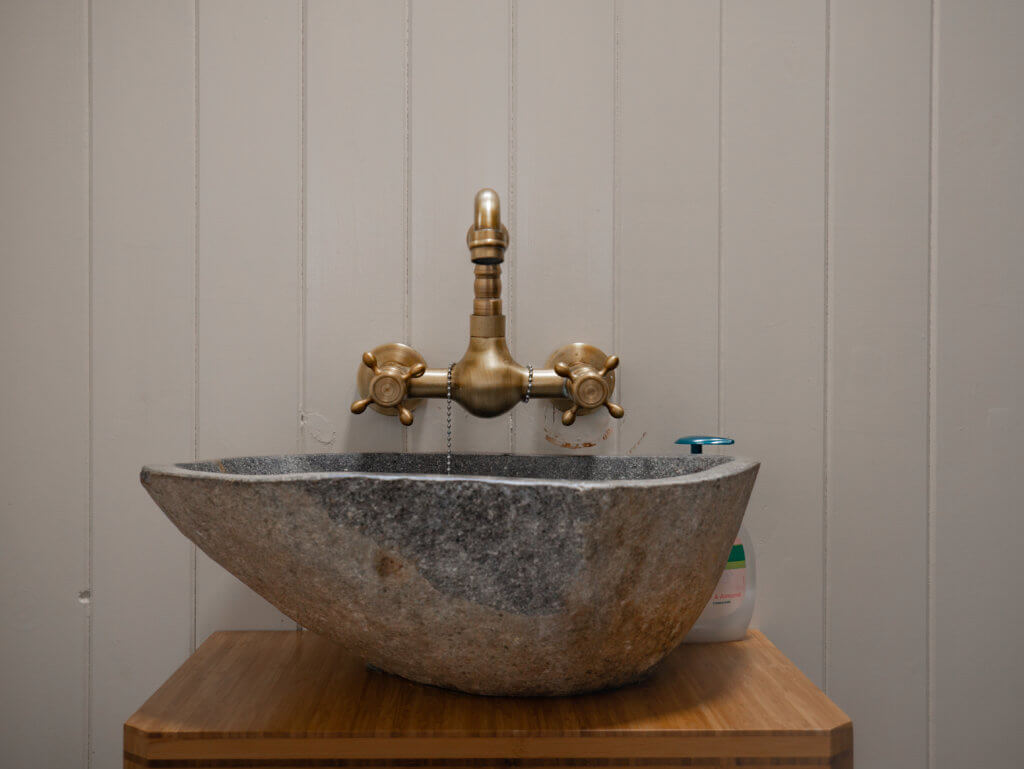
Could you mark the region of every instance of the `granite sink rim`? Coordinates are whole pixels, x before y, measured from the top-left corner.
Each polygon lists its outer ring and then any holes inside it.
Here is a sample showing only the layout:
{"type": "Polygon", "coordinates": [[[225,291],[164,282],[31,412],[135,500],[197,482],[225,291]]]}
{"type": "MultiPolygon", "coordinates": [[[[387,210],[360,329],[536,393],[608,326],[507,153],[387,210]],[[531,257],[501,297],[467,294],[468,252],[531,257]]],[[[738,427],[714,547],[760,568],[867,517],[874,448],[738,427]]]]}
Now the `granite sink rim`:
{"type": "MultiPolygon", "coordinates": [[[[740,474],[749,469],[759,467],[760,461],[741,456],[707,455],[723,460],[704,470],[655,478],[611,479],[569,479],[488,475],[400,472],[387,473],[357,470],[290,472],[266,474],[217,472],[184,467],[184,463],[144,465],[139,474],[144,485],[150,475],[193,479],[251,483],[278,483],[356,478],[390,481],[474,482],[512,486],[544,486],[585,489],[640,488],[696,484],[740,474]]],[[[404,455],[413,454],[438,455],[438,452],[325,452],[234,456],[187,462],[217,462],[266,458],[289,458],[313,455],[320,456],[331,454],[378,454],[404,455]]],[[[598,455],[518,454],[509,452],[455,452],[452,457],[577,457],[581,459],[598,455]]],[[[666,455],[649,455],[680,460],[684,455],[666,455]]],[[[617,458],[634,458],[627,455],[604,455],[617,458]]]]}
{"type": "Polygon", "coordinates": [[[477,694],[505,696],[563,696],[620,686],[643,678],[680,641],[706,604],[731,551],[761,463],[717,454],[650,457],[538,454],[460,454],[451,476],[444,474],[444,453],[418,458],[407,452],[354,452],[312,455],[283,454],[259,459],[149,466],[143,470],[142,484],[173,525],[213,560],[297,623],[330,637],[376,667],[413,680],[477,694]]]}

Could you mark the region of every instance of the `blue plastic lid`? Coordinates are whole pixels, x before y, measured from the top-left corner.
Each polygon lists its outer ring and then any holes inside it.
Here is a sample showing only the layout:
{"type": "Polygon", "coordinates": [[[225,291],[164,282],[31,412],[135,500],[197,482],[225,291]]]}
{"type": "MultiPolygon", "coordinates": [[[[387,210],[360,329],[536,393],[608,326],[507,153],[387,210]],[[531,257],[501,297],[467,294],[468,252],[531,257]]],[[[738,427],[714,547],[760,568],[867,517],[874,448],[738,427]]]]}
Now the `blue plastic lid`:
{"type": "Polygon", "coordinates": [[[711,436],[692,435],[679,438],[674,442],[677,444],[690,445],[692,454],[699,454],[703,452],[703,445],[730,445],[734,444],[734,440],[730,438],[711,436]]]}

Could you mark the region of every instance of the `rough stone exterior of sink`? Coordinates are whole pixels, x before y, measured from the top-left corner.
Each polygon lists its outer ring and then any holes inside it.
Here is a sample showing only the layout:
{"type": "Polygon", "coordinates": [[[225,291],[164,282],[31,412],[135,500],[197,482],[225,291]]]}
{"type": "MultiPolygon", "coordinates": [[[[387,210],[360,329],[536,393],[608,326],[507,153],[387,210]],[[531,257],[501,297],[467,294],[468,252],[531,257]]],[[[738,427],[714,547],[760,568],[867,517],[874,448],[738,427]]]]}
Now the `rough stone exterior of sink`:
{"type": "Polygon", "coordinates": [[[617,686],[642,678],[681,641],[711,596],[740,525],[758,469],[757,462],[716,456],[647,457],[455,455],[451,476],[445,476],[443,454],[335,454],[233,459],[142,469],[142,484],[175,525],[204,552],[298,623],[337,641],[374,666],[420,682],[490,695],[564,695],[617,686]]]}

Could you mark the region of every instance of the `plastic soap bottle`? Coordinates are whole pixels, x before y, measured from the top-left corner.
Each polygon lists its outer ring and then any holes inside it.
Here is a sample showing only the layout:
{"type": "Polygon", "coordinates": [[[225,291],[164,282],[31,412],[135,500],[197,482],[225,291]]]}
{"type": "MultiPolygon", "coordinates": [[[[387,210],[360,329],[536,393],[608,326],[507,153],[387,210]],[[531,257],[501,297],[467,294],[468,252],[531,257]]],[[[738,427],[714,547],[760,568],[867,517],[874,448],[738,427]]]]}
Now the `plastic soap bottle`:
{"type": "MultiPolygon", "coordinates": [[[[755,600],[755,557],[751,539],[745,525],[741,525],[739,534],[732,547],[727,564],[710,600],[684,640],[688,643],[718,642],[739,640],[744,637],[752,617],[755,600]]],[[[702,445],[730,445],[734,443],[732,439],[707,436],[690,436],[676,440],[677,444],[691,445],[691,453],[702,453],[702,445]]]]}

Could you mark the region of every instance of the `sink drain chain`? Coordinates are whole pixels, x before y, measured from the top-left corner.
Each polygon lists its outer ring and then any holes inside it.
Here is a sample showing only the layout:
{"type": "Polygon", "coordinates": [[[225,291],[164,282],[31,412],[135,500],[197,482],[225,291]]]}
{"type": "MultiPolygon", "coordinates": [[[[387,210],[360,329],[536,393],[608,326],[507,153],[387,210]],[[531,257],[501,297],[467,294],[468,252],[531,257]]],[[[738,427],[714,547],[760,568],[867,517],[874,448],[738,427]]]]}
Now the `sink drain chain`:
{"type": "MultiPolygon", "coordinates": [[[[446,453],[445,470],[447,475],[451,475],[452,457],[452,388],[453,370],[456,363],[450,363],[447,370],[446,385],[446,453]]],[[[532,365],[528,365],[528,380],[526,392],[523,401],[527,404],[531,398],[534,376],[534,369],[532,365]]]]}
{"type": "Polygon", "coordinates": [[[446,474],[451,475],[452,455],[452,374],[455,363],[450,363],[447,371],[446,390],[446,445],[447,449],[446,458],[446,474]]]}

